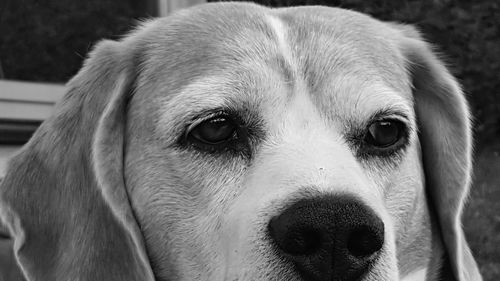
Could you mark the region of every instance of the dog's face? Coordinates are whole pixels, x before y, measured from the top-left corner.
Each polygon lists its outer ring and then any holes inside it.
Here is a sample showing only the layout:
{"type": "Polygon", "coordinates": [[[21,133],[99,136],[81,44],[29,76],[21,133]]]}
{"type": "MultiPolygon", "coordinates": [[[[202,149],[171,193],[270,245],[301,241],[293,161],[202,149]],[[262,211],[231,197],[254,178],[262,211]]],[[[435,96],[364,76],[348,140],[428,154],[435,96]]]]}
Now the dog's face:
{"type": "Polygon", "coordinates": [[[469,251],[460,226],[460,215],[469,184],[471,140],[467,106],[457,83],[412,27],[378,21],[360,13],[324,7],[271,9],[249,4],[208,4],[147,23],[120,42],[102,41],[78,75],[68,84],[69,91],[52,118],[44,123],[27,146],[12,162],[0,190],[0,216],[14,238],[16,258],[26,278],[36,280],[76,279],[81,280],[332,280],[436,280],[442,263],[457,281],[481,280],[477,267],[469,251]]]}
{"type": "MultiPolygon", "coordinates": [[[[302,265],[295,254],[288,254],[283,243],[270,232],[270,222],[300,200],[335,202],[344,197],[363,205],[364,211],[345,211],[342,216],[355,221],[360,212],[369,212],[383,224],[381,236],[367,239],[382,239],[381,244],[366,246],[381,248],[357,259],[370,264],[365,280],[395,280],[399,276],[427,267],[431,256],[431,231],[425,196],[410,77],[405,68],[404,58],[395,44],[396,33],[385,24],[355,13],[321,7],[270,11],[253,5],[243,10],[230,6],[225,9],[217,8],[191,11],[181,15],[175,26],[168,19],[151,24],[146,31],[156,35],[144,51],[145,67],[139,76],[135,95],[129,105],[125,167],[125,178],[132,204],[144,234],[149,255],[159,277],[168,280],[297,280],[324,265],[304,265],[305,269],[296,271],[294,264],[302,265]],[[194,20],[183,21],[186,16],[194,20]]],[[[296,218],[295,227],[336,237],[355,230],[334,218],[319,223],[342,229],[330,233],[307,219],[296,218]]],[[[343,250],[319,246],[318,251],[331,251],[331,256],[324,254],[320,259],[333,259],[325,276],[348,273],[336,271],[334,262],[343,250]]],[[[319,216],[340,216],[334,211],[309,210],[319,216]]],[[[359,223],[373,228],[371,221],[359,223]]],[[[346,265],[352,272],[358,269],[353,265],[346,265]]],[[[292,240],[316,238],[285,237],[292,240]]]]}

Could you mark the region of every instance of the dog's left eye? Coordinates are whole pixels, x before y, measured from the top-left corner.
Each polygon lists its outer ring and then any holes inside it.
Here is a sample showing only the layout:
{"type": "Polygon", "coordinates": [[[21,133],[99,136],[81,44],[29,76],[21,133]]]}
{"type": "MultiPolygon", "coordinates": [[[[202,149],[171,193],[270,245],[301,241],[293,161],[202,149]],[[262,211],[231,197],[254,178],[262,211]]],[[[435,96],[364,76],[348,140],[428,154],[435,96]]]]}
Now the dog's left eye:
{"type": "Polygon", "coordinates": [[[365,141],[369,144],[378,148],[386,148],[391,146],[397,143],[403,136],[404,128],[404,124],[397,120],[381,120],[372,123],[368,128],[367,132],[365,136],[365,141]]]}
{"type": "Polygon", "coordinates": [[[225,116],[218,116],[204,121],[197,125],[189,132],[188,136],[198,141],[208,145],[217,145],[228,141],[236,136],[236,132],[237,128],[236,124],[229,118],[225,116]]]}

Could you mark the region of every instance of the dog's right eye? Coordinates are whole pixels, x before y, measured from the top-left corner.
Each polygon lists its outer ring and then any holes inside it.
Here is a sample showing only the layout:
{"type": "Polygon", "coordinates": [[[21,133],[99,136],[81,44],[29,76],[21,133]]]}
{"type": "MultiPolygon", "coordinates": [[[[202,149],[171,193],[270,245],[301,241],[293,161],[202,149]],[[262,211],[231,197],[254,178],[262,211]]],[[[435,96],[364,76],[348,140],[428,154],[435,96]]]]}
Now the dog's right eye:
{"type": "Polygon", "coordinates": [[[246,127],[242,126],[238,118],[230,114],[223,112],[216,112],[218,113],[211,114],[194,123],[188,127],[184,139],[184,143],[189,145],[199,150],[210,152],[224,151],[245,152],[248,148],[246,127]]]}
{"type": "Polygon", "coordinates": [[[232,120],[226,117],[214,117],[214,118],[206,120],[202,122],[196,126],[189,132],[189,136],[194,139],[205,144],[210,145],[217,145],[226,142],[232,138],[236,137],[236,131],[237,127],[232,120]]]}

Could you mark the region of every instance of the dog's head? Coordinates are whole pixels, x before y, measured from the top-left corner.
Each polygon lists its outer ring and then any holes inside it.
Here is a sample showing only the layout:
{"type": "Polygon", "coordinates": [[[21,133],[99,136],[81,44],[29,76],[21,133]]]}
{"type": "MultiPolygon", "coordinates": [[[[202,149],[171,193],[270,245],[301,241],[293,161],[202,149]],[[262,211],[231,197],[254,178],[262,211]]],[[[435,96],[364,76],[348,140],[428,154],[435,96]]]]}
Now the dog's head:
{"type": "Polygon", "coordinates": [[[146,23],[121,41],[100,41],[77,76],[68,85],[69,91],[53,116],[45,122],[11,164],[0,190],[2,219],[12,233],[17,261],[28,280],[321,280],[396,280],[410,278],[415,273],[426,275],[430,281],[439,273],[438,263],[450,268],[450,278],[463,281],[481,279],[463,235],[459,219],[469,185],[471,165],[471,139],[468,108],[458,84],[412,27],[382,22],[356,12],[324,7],[269,9],[255,5],[226,3],[205,5],[146,23]]]}

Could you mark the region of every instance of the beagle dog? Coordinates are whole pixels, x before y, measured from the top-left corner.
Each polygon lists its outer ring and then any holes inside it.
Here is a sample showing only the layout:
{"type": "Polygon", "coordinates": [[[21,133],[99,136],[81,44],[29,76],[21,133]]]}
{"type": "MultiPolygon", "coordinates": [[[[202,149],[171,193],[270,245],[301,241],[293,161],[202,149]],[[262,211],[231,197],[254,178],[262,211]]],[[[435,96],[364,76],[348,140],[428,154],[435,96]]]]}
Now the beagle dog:
{"type": "Polygon", "coordinates": [[[471,133],[468,107],[459,85],[415,28],[402,24],[382,22],[357,12],[320,6],[271,9],[248,3],[219,3],[197,6],[160,19],[149,21],[119,41],[102,41],[93,49],[80,72],[68,83],[68,93],[21,151],[11,161],[0,189],[1,220],[12,243],[13,258],[25,280],[178,280],[249,280],[308,281],[443,280],[476,281],[483,280],[464,237],[460,218],[471,180],[471,133]]]}

